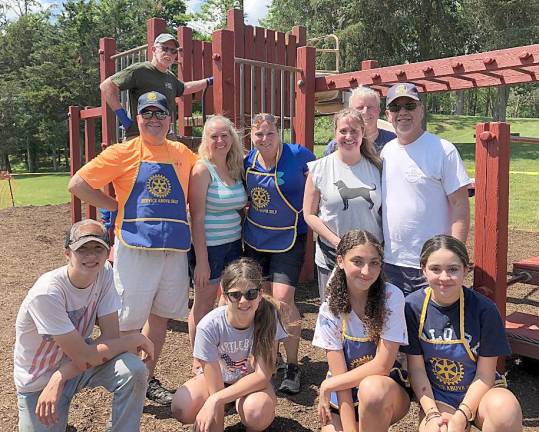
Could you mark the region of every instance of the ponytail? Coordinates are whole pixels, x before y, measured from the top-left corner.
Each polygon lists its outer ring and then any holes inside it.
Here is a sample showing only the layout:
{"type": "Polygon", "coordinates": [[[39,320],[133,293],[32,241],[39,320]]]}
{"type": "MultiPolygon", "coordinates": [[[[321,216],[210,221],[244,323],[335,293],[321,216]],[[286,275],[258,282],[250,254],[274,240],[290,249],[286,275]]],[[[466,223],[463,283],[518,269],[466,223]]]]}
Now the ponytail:
{"type": "Polygon", "coordinates": [[[256,362],[262,362],[273,370],[275,364],[276,358],[274,349],[277,326],[282,325],[278,308],[273,299],[269,296],[265,294],[261,294],[261,299],[254,317],[254,324],[253,345],[252,350],[254,358],[256,362]]]}

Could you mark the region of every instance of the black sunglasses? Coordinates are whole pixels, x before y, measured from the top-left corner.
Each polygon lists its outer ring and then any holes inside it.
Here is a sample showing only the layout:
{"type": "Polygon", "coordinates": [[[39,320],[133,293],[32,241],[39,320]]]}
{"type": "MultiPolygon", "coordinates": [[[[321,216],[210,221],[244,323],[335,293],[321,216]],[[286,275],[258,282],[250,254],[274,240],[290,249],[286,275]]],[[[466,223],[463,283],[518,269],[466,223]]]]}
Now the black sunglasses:
{"type": "Polygon", "coordinates": [[[250,301],[255,300],[259,295],[260,288],[251,288],[246,291],[231,291],[225,293],[225,294],[231,302],[239,302],[243,296],[247,301],[250,301]]]}
{"type": "Polygon", "coordinates": [[[398,112],[403,108],[407,111],[414,111],[417,107],[418,103],[416,102],[408,102],[404,104],[391,104],[387,107],[389,111],[394,113],[398,112]]]}
{"type": "Polygon", "coordinates": [[[161,120],[165,120],[168,115],[168,113],[160,110],[156,111],[147,110],[143,110],[140,114],[143,119],[148,120],[155,116],[156,119],[161,120]]]}
{"type": "Polygon", "coordinates": [[[178,48],[168,47],[163,45],[158,45],[161,50],[166,53],[175,54],[176,54],[181,50],[178,48]]]}

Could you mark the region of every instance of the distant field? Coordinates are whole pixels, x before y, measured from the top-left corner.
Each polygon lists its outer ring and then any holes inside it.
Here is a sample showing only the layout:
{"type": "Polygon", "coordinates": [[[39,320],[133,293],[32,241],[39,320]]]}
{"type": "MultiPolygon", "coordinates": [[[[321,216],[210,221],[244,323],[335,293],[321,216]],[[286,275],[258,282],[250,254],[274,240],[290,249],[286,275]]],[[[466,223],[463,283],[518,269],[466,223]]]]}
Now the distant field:
{"type": "MultiPolygon", "coordinates": [[[[67,190],[67,186],[69,179],[69,173],[55,173],[49,174],[22,174],[14,175],[12,181],[13,194],[16,206],[20,206],[56,204],[69,202],[70,196],[67,190]]],[[[12,207],[12,205],[8,182],[0,179],[0,208],[12,207]]]]}

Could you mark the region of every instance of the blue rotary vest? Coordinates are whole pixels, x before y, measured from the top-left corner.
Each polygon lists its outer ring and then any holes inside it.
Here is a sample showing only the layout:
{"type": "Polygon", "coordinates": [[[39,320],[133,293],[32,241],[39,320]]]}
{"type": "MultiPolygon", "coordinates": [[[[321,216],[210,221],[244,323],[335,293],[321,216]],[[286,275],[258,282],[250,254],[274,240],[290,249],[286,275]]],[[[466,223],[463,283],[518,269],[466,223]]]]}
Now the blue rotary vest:
{"type": "Polygon", "coordinates": [[[432,288],[427,288],[420,319],[418,335],[423,353],[425,367],[432,389],[435,400],[451,406],[456,409],[462,401],[469,386],[472,382],[476,373],[476,358],[465,338],[464,317],[464,295],[462,287],[460,293],[459,318],[460,338],[455,340],[429,339],[423,335],[423,330],[429,302],[432,292],[432,288]]]}
{"type": "MultiPolygon", "coordinates": [[[[119,239],[126,247],[154,250],[167,250],[186,251],[190,250],[191,238],[189,224],[187,218],[185,195],[177,174],[172,163],[164,163],[150,162],[140,160],[137,175],[128,198],[124,207],[119,210],[119,216],[122,217],[119,239]]],[[[140,159],[142,156],[142,142],[141,140],[140,159]]]]}
{"type": "Polygon", "coordinates": [[[280,174],[279,169],[280,155],[277,155],[277,163],[273,172],[268,173],[258,172],[255,168],[259,152],[255,153],[251,166],[246,171],[246,178],[247,192],[251,200],[247,216],[244,222],[243,233],[243,239],[245,243],[254,249],[263,252],[271,252],[276,253],[289,251],[294,245],[297,235],[298,220],[302,210],[295,209],[280,190],[278,178],[280,174]]]}
{"type": "MultiPolygon", "coordinates": [[[[377,349],[377,345],[371,338],[367,337],[362,338],[352,336],[347,333],[346,317],[342,319],[343,351],[348,371],[358,367],[374,359],[377,349]]],[[[404,387],[409,387],[405,371],[402,371],[400,363],[396,361],[390,372],[390,377],[404,387]]],[[[336,392],[332,392],[330,396],[330,404],[333,408],[338,409],[339,405],[336,392]]],[[[354,406],[358,406],[358,387],[351,388],[354,406]]],[[[328,376],[332,375],[328,371],[328,376]]]]}

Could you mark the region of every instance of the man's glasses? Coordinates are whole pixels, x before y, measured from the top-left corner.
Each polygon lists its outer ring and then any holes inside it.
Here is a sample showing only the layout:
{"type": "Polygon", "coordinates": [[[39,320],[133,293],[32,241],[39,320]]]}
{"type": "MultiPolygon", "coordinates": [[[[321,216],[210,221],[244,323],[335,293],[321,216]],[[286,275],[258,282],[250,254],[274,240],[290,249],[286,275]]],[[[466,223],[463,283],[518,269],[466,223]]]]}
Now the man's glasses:
{"type": "Polygon", "coordinates": [[[165,120],[168,115],[168,113],[164,111],[158,110],[160,111],[155,111],[145,110],[147,111],[142,111],[140,114],[143,119],[148,120],[154,117],[159,120],[165,120]]]}
{"type": "Polygon", "coordinates": [[[417,107],[418,103],[416,102],[408,102],[404,104],[389,104],[388,109],[389,111],[394,113],[398,112],[403,108],[407,111],[414,111],[417,107]]]}
{"type": "Polygon", "coordinates": [[[167,46],[162,45],[158,45],[161,50],[166,53],[175,54],[177,54],[180,50],[180,48],[167,47],[167,46]]]}
{"type": "Polygon", "coordinates": [[[230,291],[225,293],[225,294],[231,302],[239,302],[243,296],[247,301],[250,301],[255,300],[259,295],[260,288],[252,288],[245,291],[230,291]]]}

